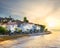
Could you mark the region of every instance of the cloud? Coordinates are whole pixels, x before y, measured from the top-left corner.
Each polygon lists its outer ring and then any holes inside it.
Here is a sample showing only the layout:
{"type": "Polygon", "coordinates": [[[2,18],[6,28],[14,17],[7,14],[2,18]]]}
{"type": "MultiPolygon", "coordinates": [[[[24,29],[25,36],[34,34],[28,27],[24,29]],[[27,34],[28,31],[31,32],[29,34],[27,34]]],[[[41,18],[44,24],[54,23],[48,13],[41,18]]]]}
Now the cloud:
{"type": "MultiPolygon", "coordinates": [[[[20,16],[22,18],[25,16],[29,17],[27,18],[31,20],[36,20],[36,18],[39,19],[37,18],[42,19],[43,17],[50,16],[53,14],[56,14],[58,11],[56,10],[60,9],[60,0],[0,0],[0,14],[2,14],[7,15],[7,14],[15,16],[20,16]]],[[[60,12],[60,11],[59,11],[59,12],[60,12]]]]}

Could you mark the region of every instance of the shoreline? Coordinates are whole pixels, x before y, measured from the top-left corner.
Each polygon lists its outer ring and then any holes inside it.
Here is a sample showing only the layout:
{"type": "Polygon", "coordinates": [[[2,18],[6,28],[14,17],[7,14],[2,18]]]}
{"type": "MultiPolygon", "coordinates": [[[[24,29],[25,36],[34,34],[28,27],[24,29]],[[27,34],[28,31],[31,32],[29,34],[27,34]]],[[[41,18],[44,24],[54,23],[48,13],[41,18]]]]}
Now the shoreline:
{"type": "Polygon", "coordinates": [[[22,34],[18,35],[11,35],[13,36],[5,35],[1,35],[0,38],[0,42],[8,40],[16,39],[21,37],[21,38],[26,36],[30,36],[26,34],[20,35],[22,34]]]}
{"type": "Polygon", "coordinates": [[[8,35],[0,35],[0,42],[8,40],[16,39],[21,37],[22,39],[22,37],[31,36],[43,35],[47,35],[52,33],[50,32],[44,32],[42,33],[38,32],[40,33],[36,33],[28,34],[19,34],[10,36],[8,35]]]}

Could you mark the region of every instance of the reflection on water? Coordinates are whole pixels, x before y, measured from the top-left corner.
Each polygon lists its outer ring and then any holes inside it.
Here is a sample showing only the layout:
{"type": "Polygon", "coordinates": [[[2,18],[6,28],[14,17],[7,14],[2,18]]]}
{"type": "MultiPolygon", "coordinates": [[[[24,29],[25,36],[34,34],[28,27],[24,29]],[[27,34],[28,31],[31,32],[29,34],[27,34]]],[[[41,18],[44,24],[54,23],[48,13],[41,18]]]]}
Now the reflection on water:
{"type": "MultiPolygon", "coordinates": [[[[5,44],[3,41],[2,45],[5,47],[7,47],[8,44],[8,48],[60,48],[60,31],[52,31],[52,34],[44,35],[35,36],[31,36],[26,38],[21,38],[24,40],[18,39],[12,41],[11,39],[8,43],[6,40],[5,44]],[[21,40],[21,41],[20,42],[20,40],[21,40]],[[9,42],[10,42],[10,43],[9,44],[9,42]],[[21,45],[21,43],[22,43],[22,44],[21,45]]],[[[1,44],[1,43],[0,42],[0,44],[1,44]]]]}
{"type": "Polygon", "coordinates": [[[33,36],[34,40],[31,40],[26,43],[26,47],[30,47],[39,48],[60,48],[60,31],[52,31],[52,34],[46,35],[35,36],[37,37],[35,39],[33,36]]]}
{"type": "Polygon", "coordinates": [[[58,31],[52,31],[52,34],[46,35],[44,35],[43,40],[44,40],[43,44],[44,46],[55,47],[53,48],[59,47],[60,48],[60,32],[58,31]]]}

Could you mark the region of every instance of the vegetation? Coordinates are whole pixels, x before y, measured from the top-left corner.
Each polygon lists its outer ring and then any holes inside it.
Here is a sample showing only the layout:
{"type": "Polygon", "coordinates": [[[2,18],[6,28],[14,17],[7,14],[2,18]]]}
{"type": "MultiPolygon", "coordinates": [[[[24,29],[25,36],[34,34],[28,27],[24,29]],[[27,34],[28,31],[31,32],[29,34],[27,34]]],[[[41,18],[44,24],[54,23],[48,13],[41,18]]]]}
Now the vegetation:
{"type": "Polygon", "coordinates": [[[41,29],[40,30],[42,33],[45,29],[45,25],[40,25],[41,29]]]}
{"type": "Polygon", "coordinates": [[[23,31],[19,28],[15,28],[15,31],[17,32],[21,32],[23,31]]]}
{"type": "Polygon", "coordinates": [[[28,24],[29,20],[28,22],[27,17],[24,17],[24,22],[27,22],[28,24]]]}
{"type": "Polygon", "coordinates": [[[49,31],[47,30],[49,29],[45,29],[45,32],[49,31]]]}
{"type": "Polygon", "coordinates": [[[15,19],[11,18],[11,16],[7,17],[4,17],[6,18],[0,17],[0,23],[6,23],[10,21],[11,19],[11,21],[15,19]]]}
{"type": "Polygon", "coordinates": [[[19,28],[18,32],[22,32],[21,28],[20,30],[19,28]]]}
{"type": "Polygon", "coordinates": [[[5,28],[0,26],[0,34],[7,34],[8,32],[5,28]]]}

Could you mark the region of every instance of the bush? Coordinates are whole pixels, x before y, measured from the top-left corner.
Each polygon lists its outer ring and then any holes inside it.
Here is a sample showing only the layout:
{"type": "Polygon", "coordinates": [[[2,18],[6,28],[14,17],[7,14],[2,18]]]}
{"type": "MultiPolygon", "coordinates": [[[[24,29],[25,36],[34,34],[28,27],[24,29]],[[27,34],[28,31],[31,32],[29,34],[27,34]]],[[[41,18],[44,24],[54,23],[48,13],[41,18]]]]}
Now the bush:
{"type": "Polygon", "coordinates": [[[18,32],[22,32],[22,30],[18,30],[18,32]]]}
{"type": "Polygon", "coordinates": [[[15,33],[22,33],[22,30],[18,28],[15,28],[15,33]]]}
{"type": "Polygon", "coordinates": [[[5,28],[0,26],[0,34],[6,34],[8,32],[5,28]]]}
{"type": "Polygon", "coordinates": [[[45,28],[45,25],[40,25],[41,28],[40,31],[43,32],[45,28]]]}

